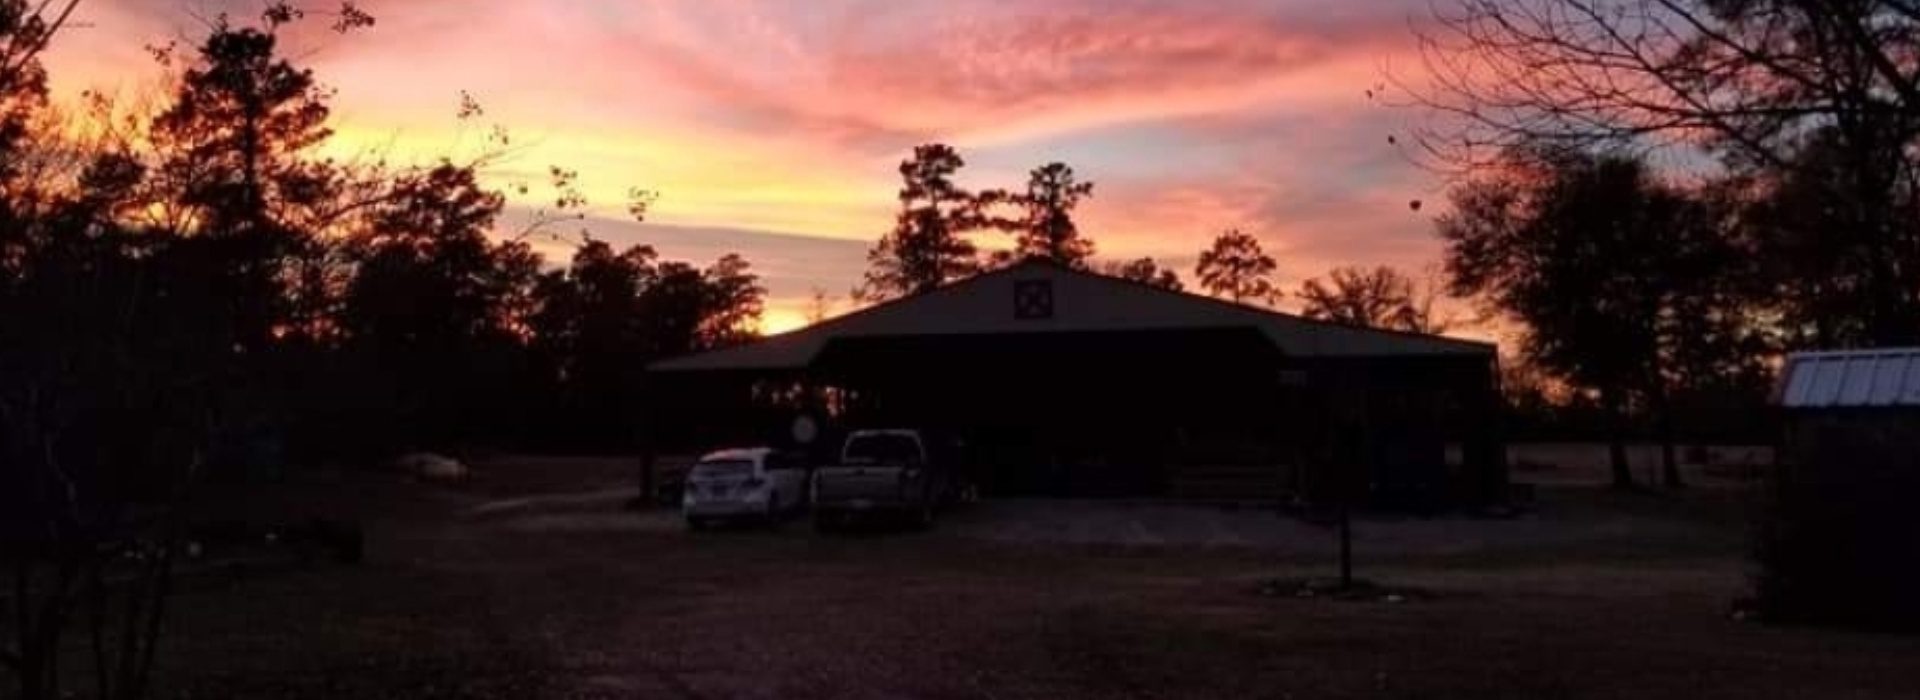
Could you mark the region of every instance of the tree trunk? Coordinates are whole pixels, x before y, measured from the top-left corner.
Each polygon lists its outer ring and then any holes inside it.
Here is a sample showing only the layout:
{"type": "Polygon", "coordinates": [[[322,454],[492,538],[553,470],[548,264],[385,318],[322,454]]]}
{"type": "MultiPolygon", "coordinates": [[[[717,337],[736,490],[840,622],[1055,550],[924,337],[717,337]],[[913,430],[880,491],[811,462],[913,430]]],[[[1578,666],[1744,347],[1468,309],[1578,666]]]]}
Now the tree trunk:
{"type": "Polygon", "coordinates": [[[658,487],[656,481],[657,458],[650,444],[643,453],[641,461],[639,484],[640,494],[637,508],[643,510],[652,508],[656,504],[658,487]]]}
{"type": "Polygon", "coordinates": [[[1604,388],[1600,393],[1608,428],[1609,459],[1612,477],[1612,487],[1619,489],[1630,489],[1634,487],[1634,482],[1627,456],[1625,440],[1625,416],[1623,403],[1618,389],[1604,388]]]}
{"type": "Polygon", "coordinates": [[[1654,398],[1656,402],[1655,408],[1661,449],[1662,482],[1665,487],[1671,489],[1684,489],[1685,484],[1676,459],[1676,442],[1673,412],[1665,388],[1656,388],[1654,398]]]}
{"type": "Polygon", "coordinates": [[[8,656],[8,662],[15,672],[18,689],[23,700],[37,700],[46,696],[42,686],[45,664],[35,625],[31,596],[34,591],[34,573],[32,560],[23,555],[16,564],[12,621],[16,635],[15,654],[8,656]]]}
{"type": "Polygon", "coordinates": [[[1663,434],[1662,455],[1662,468],[1663,486],[1669,489],[1684,489],[1686,484],[1676,462],[1675,447],[1671,433],[1663,434]]]}
{"type": "Polygon", "coordinates": [[[1342,591],[1351,590],[1353,586],[1352,541],[1351,533],[1352,507],[1348,499],[1343,496],[1340,512],[1339,534],[1340,538],[1339,573],[1339,586],[1342,591]]]}
{"type": "Polygon", "coordinates": [[[178,539],[170,535],[150,573],[155,580],[151,581],[151,596],[147,605],[148,613],[140,633],[143,637],[138,660],[132,667],[130,675],[121,679],[120,684],[123,698],[139,698],[146,697],[162,632],[163,615],[171,590],[172,565],[178,549],[178,539]]]}

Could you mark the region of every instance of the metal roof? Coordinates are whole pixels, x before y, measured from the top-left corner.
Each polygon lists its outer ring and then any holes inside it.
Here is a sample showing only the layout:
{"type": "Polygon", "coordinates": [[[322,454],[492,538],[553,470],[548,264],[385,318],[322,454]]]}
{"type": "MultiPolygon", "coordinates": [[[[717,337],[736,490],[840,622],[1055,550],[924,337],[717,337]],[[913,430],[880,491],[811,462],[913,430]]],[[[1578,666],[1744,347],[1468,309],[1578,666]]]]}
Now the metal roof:
{"type": "Polygon", "coordinates": [[[1920,347],[1796,353],[1787,358],[1778,385],[1778,401],[1781,406],[1791,408],[1903,407],[1920,406],[1920,347]]]}
{"type": "Polygon", "coordinates": [[[916,296],[887,303],[742,346],[661,361],[648,367],[652,371],[792,370],[807,367],[833,338],[1240,328],[1256,328],[1284,353],[1301,357],[1494,356],[1496,348],[1491,344],[1437,336],[1357,327],[1314,320],[1065,267],[1045,261],[1030,260],[916,296]]]}
{"type": "Polygon", "coordinates": [[[725,449],[711,452],[700,457],[699,461],[742,460],[758,461],[771,454],[775,450],[767,447],[754,447],[752,448],[739,448],[725,449]]]}

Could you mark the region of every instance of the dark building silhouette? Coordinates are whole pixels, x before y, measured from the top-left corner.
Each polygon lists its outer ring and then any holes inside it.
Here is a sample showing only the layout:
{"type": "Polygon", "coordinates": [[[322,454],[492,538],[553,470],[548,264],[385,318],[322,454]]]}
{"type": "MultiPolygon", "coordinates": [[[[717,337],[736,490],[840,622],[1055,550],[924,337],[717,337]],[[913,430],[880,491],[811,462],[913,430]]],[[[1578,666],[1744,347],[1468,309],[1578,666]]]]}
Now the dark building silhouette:
{"type": "Polygon", "coordinates": [[[649,431],[662,449],[698,448],[729,441],[761,441],[784,434],[783,420],[805,410],[840,428],[894,426],[934,429],[962,443],[987,494],[1089,497],[1167,497],[1234,500],[1329,499],[1344,484],[1385,505],[1417,507],[1490,501],[1503,494],[1505,473],[1497,428],[1496,353],[1493,345],[1441,337],[1336,325],[1033,260],[744,346],[657,362],[649,367],[649,431]]]}

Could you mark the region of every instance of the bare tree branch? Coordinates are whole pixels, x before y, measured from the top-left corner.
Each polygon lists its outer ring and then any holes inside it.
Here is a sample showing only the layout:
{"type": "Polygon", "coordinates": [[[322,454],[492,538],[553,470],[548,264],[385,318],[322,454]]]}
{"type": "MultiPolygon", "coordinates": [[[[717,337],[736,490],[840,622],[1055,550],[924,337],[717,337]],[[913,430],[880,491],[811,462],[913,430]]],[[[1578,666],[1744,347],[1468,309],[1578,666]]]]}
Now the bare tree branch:
{"type": "Polygon", "coordinates": [[[1415,137],[1426,155],[1468,170],[1499,160],[1502,152],[1524,143],[1619,147],[1678,144],[1733,153],[1776,168],[1790,160],[1806,131],[1840,119],[1897,124],[1906,134],[1920,132],[1920,7],[1894,0],[1835,3],[1812,0],[1757,0],[1739,4],[1704,0],[1443,0],[1434,7],[1434,23],[1418,30],[1424,80],[1393,82],[1434,117],[1415,137]]]}

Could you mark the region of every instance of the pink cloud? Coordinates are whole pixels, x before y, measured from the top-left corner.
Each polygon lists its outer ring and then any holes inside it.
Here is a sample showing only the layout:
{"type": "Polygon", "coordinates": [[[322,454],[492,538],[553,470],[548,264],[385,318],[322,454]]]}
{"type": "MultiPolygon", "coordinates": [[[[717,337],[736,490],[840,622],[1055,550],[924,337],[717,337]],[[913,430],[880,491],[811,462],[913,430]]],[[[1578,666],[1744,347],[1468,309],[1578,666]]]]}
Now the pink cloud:
{"type": "Polygon", "coordinates": [[[755,126],[773,124],[830,139],[896,151],[918,139],[984,140],[1037,137],[1105,124],[1228,111],[1270,100],[1308,101],[1331,91],[1352,94],[1354,72],[1371,73],[1371,60],[1401,27],[1378,16],[1310,24],[1236,6],[1197,9],[1175,4],[1057,2],[1011,8],[976,4],[900,5],[848,17],[828,32],[779,27],[748,3],[722,3],[725,11],[700,8],[699,14],[718,13],[729,21],[698,23],[681,13],[656,10],[650,18],[660,30],[638,38],[614,30],[603,37],[603,53],[634,56],[632,64],[675,87],[720,103],[717,116],[755,126]],[[1317,82],[1307,75],[1343,63],[1347,73],[1334,82],[1317,82]]]}
{"type": "Polygon", "coordinates": [[[1223,14],[1182,12],[1171,7],[1150,11],[1056,5],[1052,12],[1028,17],[970,17],[931,37],[844,48],[830,58],[835,86],[852,94],[855,106],[895,105],[895,119],[926,127],[969,130],[1065,115],[1061,129],[1077,122],[1108,122],[1173,113],[1199,113],[1276,95],[1262,94],[1276,77],[1298,74],[1366,48],[1365,36],[1351,31],[1298,33],[1273,24],[1223,14]]]}

